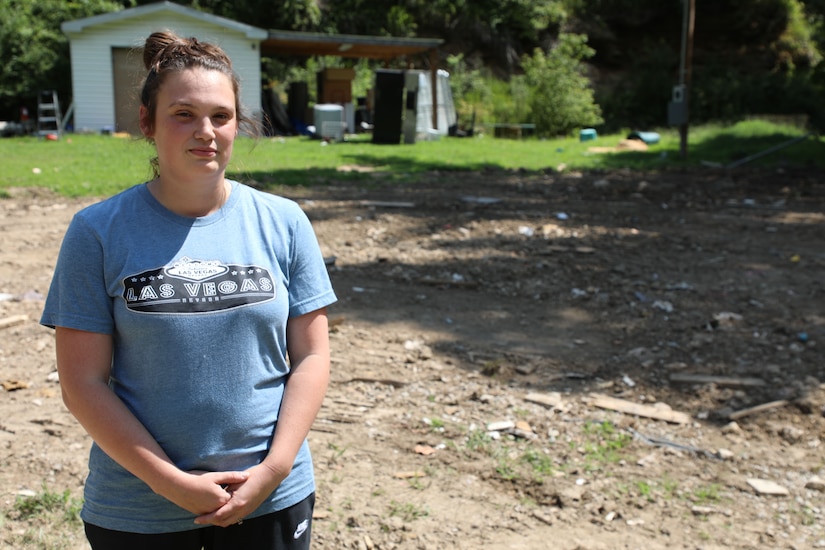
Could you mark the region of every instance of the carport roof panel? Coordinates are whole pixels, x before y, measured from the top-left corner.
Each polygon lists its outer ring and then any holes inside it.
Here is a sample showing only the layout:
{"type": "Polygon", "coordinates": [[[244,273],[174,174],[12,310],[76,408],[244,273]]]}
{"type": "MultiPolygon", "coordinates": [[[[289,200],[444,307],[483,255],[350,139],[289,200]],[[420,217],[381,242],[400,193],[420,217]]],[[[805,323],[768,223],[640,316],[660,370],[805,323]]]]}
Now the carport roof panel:
{"type": "Polygon", "coordinates": [[[408,38],[331,34],[270,30],[268,38],[261,42],[261,55],[266,56],[288,55],[305,56],[332,56],[358,58],[389,59],[422,53],[436,48],[444,43],[442,39],[408,38]]]}

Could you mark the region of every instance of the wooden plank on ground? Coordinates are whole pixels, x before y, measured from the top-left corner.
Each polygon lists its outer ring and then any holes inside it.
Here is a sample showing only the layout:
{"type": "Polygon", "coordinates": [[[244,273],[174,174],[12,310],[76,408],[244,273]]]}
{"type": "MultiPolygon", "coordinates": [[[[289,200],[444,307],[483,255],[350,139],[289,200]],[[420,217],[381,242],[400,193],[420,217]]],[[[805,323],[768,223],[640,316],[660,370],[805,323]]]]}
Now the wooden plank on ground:
{"type": "Polygon", "coordinates": [[[28,320],[28,316],[24,314],[16,315],[0,319],[0,329],[4,329],[13,326],[26,322],[28,320]]]}
{"type": "Polygon", "coordinates": [[[790,494],[788,489],[781,485],[773,481],[756,478],[750,478],[745,481],[758,493],[764,495],[783,496],[787,496],[790,494]]]}
{"type": "Polygon", "coordinates": [[[753,377],[741,377],[719,376],[699,374],[675,373],[670,375],[670,382],[691,383],[712,383],[719,386],[734,387],[747,387],[764,386],[766,382],[762,379],[753,377]]]}
{"type": "Polygon", "coordinates": [[[785,399],[776,401],[765,403],[752,407],[731,413],[728,418],[731,420],[736,420],[750,415],[755,414],[769,410],[786,406],[789,402],[785,399]]]}
{"type": "Polygon", "coordinates": [[[413,208],[416,206],[414,202],[400,201],[389,201],[367,200],[362,200],[359,204],[366,206],[375,207],[398,208],[413,208]]]}
{"type": "Polygon", "coordinates": [[[531,392],[527,394],[524,398],[526,401],[541,405],[552,409],[561,408],[563,404],[563,399],[560,392],[540,393],[531,392]]]}
{"type": "Polygon", "coordinates": [[[637,416],[662,420],[673,423],[683,424],[690,423],[692,419],[689,414],[668,409],[648,405],[644,405],[628,401],[599,394],[591,394],[591,405],[596,407],[615,411],[637,416]]]}

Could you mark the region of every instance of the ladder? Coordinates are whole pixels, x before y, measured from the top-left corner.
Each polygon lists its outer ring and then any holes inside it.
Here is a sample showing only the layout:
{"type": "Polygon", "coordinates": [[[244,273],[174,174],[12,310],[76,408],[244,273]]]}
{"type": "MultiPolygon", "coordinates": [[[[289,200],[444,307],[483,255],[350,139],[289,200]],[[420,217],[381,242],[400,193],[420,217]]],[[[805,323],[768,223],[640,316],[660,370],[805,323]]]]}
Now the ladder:
{"type": "Polygon", "coordinates": [[[54,90],[45,90],[40,92],[38,103],[37,135],[42,136],[50,134],[54,134],[59,137],[61,133],[61,125],[62,121],[57,92],[54,90]]]}

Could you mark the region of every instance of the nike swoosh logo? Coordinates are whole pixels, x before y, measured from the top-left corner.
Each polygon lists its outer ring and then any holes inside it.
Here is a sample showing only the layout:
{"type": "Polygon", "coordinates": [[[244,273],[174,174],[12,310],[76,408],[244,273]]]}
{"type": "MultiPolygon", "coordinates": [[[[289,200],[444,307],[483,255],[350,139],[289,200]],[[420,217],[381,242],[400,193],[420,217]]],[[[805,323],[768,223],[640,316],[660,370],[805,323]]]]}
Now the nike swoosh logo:
{"type": "Polygon", "coordinates": [[[309,524],[309,520],[305,519],[298,525],[294,533],[293,538],[296,540],[300,538],[304,534],[308,528],[309,524]]]}

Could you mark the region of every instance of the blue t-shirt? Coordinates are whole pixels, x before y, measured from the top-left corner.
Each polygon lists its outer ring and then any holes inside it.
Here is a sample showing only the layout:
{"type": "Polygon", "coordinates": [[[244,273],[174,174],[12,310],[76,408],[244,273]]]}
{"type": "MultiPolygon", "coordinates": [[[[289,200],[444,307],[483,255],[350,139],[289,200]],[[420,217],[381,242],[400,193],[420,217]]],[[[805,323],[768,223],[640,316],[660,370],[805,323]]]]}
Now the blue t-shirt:
{"type": "MultiPolygon", "coordinates": [[[[295,202],[232,182],[232,192],[221,210],[209,216],[189,219],[170,212],[153,197],[144,183],[76,213],[64,238],[41,323],[112,335],[115,347],[109,384],[115,393],[137,417],[181,470],[242,471],[262,461],[270,446],[289,369],[286,345],[286,320],[328,306],[336,300],[315,234],[306,215],[295,202]]],[[[192,514],[159,496],[93,444],[82,520],[105,528],[140,533],[159,533],[197,528],[192,514]]],[[[315,490],[309,447],[305,441],[289,476],[252,516],[274,512],[298,503],[315,490]]]]}

